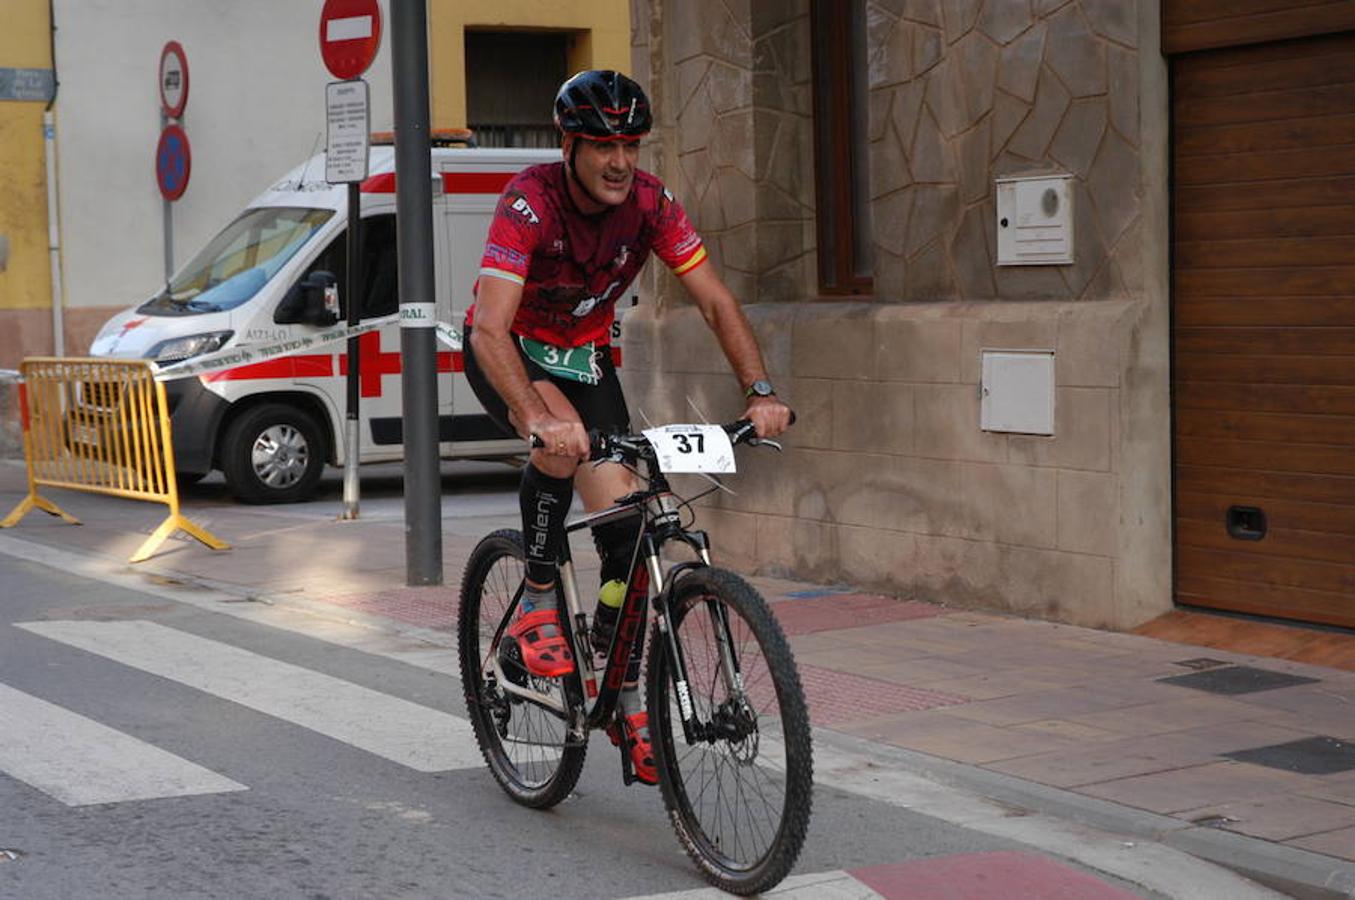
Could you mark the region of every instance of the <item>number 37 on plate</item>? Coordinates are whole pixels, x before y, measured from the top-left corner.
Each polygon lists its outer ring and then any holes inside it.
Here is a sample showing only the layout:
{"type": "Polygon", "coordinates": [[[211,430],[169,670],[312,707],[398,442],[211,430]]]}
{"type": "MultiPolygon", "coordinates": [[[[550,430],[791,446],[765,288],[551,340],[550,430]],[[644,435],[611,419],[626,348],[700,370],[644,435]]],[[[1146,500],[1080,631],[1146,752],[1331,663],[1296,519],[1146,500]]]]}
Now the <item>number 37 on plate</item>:
{"type": "Polygon", "coordinates": [[[728,435],[721,426],[700,424],[672,424],[642,432],[654,449],[660,470],[666,473],[732,473],[736,471],[733,449],[728,435]]]}

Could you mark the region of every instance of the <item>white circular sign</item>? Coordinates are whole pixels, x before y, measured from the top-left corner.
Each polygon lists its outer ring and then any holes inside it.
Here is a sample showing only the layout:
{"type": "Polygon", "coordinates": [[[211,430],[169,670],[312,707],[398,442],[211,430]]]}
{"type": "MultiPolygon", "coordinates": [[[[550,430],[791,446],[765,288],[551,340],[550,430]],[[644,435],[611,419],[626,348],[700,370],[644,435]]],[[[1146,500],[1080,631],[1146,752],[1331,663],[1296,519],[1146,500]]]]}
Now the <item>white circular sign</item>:
{"type": "Polygon", "coordinates": [[[189,80],[188,66],[183,48],[177,41],[170,41],[164,46],[160,59],[159,75],[160,95],[163,109],[166,115],[172,118],[178,118],[182,116],[188,98],[189,80]]]}

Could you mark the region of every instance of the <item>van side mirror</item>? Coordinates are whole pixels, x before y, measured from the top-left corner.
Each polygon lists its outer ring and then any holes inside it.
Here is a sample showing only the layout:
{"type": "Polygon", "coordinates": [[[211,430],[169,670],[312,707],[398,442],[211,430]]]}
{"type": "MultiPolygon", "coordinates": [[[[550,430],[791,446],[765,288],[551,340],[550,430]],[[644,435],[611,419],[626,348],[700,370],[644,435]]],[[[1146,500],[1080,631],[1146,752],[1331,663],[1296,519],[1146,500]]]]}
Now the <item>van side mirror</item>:
{"type": "Polygon", "coordinates": [[[275,311],[274,320],[276,324],[300,323],[324,327],[335,324],[338,320],[337,302],[332,307],[326,303],[326,295],[332,290],[337,297],[337,279],[333,273],[322,270],[315,270],[289,288],[275,311]]]}

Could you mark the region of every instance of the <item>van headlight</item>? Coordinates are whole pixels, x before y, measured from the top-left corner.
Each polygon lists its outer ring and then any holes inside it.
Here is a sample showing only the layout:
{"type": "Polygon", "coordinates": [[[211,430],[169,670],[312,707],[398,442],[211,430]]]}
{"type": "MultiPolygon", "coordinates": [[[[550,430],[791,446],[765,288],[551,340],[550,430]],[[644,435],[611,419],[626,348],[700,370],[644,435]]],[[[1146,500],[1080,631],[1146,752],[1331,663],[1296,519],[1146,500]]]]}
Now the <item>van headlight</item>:
{"type": "Polygon", "coordinates": [[[147,357],[159,363],[178,362],[223,348],[233,335],[233,331],[227,330],[173,338],[161,342],[153,346],[147,353],[147,357]]]}

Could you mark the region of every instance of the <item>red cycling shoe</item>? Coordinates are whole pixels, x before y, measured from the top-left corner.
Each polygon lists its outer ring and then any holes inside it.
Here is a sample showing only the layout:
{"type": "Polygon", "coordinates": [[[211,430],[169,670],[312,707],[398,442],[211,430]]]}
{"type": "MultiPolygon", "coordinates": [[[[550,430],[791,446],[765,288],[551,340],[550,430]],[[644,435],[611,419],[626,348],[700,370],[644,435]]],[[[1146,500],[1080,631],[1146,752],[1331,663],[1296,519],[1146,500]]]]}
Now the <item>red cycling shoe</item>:
{"type": "Polygon", "coordinates": [[[507,634],[518,642],[526,669],[532,676],[552,678],[568,675],[574,671],[574,657],[564,634],[557,609],[541,609],[524,614],[509,627],[507,634]]]}
{"type": "Polygon", "coordinates": [[[635,779],[645,784],[658,785],[658,776],[648,732],[648,712],[639,712],[622,718],[608,726],[607,733],[614,747],[621,743],[623,728],[625,733],[624,739],[628,750],[635,779]]]}

